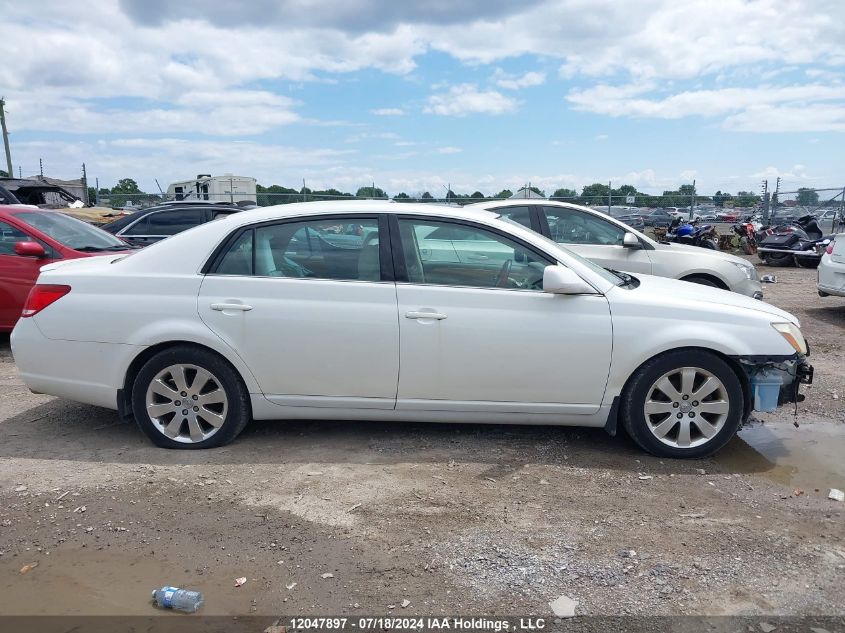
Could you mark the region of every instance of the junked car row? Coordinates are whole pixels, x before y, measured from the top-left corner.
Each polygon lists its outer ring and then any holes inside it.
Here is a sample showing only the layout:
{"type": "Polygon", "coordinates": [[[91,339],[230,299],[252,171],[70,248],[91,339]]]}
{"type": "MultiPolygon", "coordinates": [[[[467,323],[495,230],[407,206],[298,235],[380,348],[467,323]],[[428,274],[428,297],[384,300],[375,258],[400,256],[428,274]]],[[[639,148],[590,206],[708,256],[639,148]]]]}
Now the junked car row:
{"type": "Polygon", "coordinates": [[[662,245],[616,220],[586,208],[560,203],[513,200],[461,208],[368,201],[291,204],[230,213],[136,251],[86,259],[57,261],[43,267],[10,340],[22,379],[32,390],[113,409],[136,422],[156,445],[173,448],[207,448],[231,442],[251,419],[318,419],[520,423],[624,428],[645,451],[672,457],[698,457],[720,449],[752,412],[800,400],[799,385],[813,380],[807,346],[796,317],[756,299],[760,288],[753,266],[741,259],[689,247],[662,245]]]}

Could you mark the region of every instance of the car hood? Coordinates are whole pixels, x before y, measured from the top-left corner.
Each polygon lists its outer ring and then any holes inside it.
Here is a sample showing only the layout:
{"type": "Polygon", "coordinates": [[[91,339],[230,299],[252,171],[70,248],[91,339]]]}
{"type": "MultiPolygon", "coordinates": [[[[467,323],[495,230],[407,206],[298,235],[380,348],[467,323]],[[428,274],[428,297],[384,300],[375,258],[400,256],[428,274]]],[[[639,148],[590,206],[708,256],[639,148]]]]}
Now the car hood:
{"type": "Polygon", "coordinates": [[[643,292],[653,296],[665,297],[668,302],[676,302],[706,304],[713,304],[751,310],[794,323],[800,327],[799,320],[795,316],[768,303],[737,293],[690,282],[648,275],[634,275],[641,285],[632,292],[643,292]]]}
{"type": "Polygon", "coordinates": [[[705,248],[675,243],[664,243],[654,242],[656,250],[667,252],[682,252],[692,254],[704,258],[718,259],[722,261],[727,261],[749,265],[749,261],[740,257],[726,253],[705,248]]]}

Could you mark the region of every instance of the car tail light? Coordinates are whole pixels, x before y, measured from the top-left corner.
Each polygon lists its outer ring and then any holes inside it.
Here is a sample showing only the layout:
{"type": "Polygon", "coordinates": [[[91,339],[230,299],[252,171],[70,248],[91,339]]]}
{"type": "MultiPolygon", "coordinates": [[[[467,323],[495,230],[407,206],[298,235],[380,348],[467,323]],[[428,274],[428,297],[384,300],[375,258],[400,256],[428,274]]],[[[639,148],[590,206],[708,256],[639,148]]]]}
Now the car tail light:
{"type": "Polygon", "coordinates": [[[38,313],[71,291],[71,287],[67,285],[35,284],[30,291],[24,306],[21,316],[23,318],[31,317],[38,313]]]}
{"type": "Polygon", "coordinates": [[[835,240],[832,240],[828,245],[825,251],[827,254],[832,255],[834,248],[835,244],[835,240]]]}

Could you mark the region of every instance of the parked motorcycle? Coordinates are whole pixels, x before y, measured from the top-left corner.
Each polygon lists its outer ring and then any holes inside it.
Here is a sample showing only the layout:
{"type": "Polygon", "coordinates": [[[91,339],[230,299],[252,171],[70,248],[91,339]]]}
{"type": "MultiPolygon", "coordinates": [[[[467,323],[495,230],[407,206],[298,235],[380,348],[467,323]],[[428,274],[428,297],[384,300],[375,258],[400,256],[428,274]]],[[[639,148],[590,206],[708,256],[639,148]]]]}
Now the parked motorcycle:
{"type": "Polygon", "coordinates": [[[757,233],[755,230],[755,223],[751,221],[738,222],[732,226],[732,230],[739,238],[741,248],[745,254],[750,255],[757,252],[757,233]]]}
{"type": "Polygon", "coordinates": [[[699,227],[697,219],[689,222],[676,218],[670,225],[666,237],[668,241],[682,244],[696,246],[713,250],[718,250],[718,236],[714,226],[710,224],[704,224],[699,227]]]}
{"type": "Polygon", "coordinates": [[[763,263],[779,267],[795,265],[807,268],[816,268],[821,260],[825,248],[830,242],[830,236],[824,236],[818,225],[816,218],[810,215],[806,215],[789,224],[776,227],[760,239],[758,235],[758,249],[757,253],[763,263]]]}

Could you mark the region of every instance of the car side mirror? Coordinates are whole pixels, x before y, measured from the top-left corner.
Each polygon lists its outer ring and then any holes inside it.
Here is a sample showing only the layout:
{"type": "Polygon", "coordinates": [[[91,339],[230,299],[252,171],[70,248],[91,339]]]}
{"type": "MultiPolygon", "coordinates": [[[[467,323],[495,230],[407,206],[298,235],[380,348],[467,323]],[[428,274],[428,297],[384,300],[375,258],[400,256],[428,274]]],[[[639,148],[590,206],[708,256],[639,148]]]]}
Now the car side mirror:
{"type": "Polygon", "coordinates": [[[578,294],[595,294],[595,289],[578,276],[574,271],[561,265],[551,265],[544,268],[543,283],[543,291],[548,293],[555,294],[573,295],[578,294]]]}
{"type": "Polygon", "coordinates": [[[45,250],[41,244],[33,241],[20,241],[15,243],[14,248],[16,254],[20,256],[27,257],[43,258],[47,255],[45,250]]]}
{"type": "Polygon", "coordinates": [[[634,234],[630,232],[626,232],[623,237],[622,243],[623,247],[627,248],[636,249],[642,248],[642,245],[638,237],[634,234]]]}

